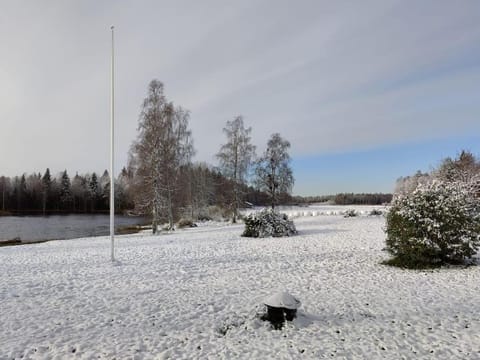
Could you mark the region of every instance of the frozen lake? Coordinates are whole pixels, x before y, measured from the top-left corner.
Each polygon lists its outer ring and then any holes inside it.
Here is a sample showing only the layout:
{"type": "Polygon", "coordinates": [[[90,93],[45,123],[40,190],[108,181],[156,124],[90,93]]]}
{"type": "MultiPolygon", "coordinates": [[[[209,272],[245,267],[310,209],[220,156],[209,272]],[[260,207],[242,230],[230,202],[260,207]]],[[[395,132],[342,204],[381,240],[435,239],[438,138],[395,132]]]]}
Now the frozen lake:
{"type": "MultiPolygon", "coordinates": [[[[31,216],[14,216],[0,217],[0,240],[9,240],[18,237],[24,242],[43,240],[62,239],[70,239],[84,237],[100,236],[109,234],[109,215],[80,215],[77,214],[73,215],[31,216]]],[[[145,219],[141,217],[115,216],[115,225],[116,229],[127,226],[141,224],[145,219]]]]}

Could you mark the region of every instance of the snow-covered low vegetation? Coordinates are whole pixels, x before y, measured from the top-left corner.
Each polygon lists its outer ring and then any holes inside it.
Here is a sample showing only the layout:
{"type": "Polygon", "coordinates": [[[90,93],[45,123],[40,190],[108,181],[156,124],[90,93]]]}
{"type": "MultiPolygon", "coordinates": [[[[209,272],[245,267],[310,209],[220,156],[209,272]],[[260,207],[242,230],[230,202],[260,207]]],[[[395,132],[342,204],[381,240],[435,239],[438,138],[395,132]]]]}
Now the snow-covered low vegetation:
{"type": "Polygon", "coordinates": [[[416,267],[435,266],[452,263],[463,263],[477,253],[480,243],[480,203],[474,194],[466,184],[458,182],[449,183],[433,179],[431,183],[421,184],[411,193],[396,196],[388,213],[386,230],[387,238],[386,243],[387,249],[395,258],[390,262],[401,266],[416,267]]]}
{"type": "Polygon", "coordinates": [[[106,359],[316,359],[329,358],[366,359],[480,359],[480,268],[476,266],[443,268],[429,271],[405,270],[380,264],[390,256],[385,252],[384,216],[367,216],[372,209],[354,207],[360,216],[344,218],[341,212],[353,207],[324,209],[317,207],[296,210],[297,235],[283,238],[241,238],[244,225],[213,224],[180,230],[164,235],[141,234],[118,237],[116,244],[117,263],[110,263],[109,238],[91,238],[0,248],[0,359],[47,359],[51,358],[106,359]],[[302,302],[296,318],[279,330],[272,329],[270,324],[260,319],[264,311],[263,302],[273,294],[286,290],[302,302]],[[299,215],[315,211],[319,213],[336,212],[330,216],[299,215]]]}
{"type": "Polygon", "coordinates": [[[292,236],[298,233],[292,220],[290,220],[286,214],[282,214],[269,208],[258,212],[250,214],[244,218],[245,229],[241,236],[250,237],[258,237],[262,238],[267,237],[279,237],[292,236]]]}
{"type": "MultiPolygon", "coordinates": [[[[382,205],[367,205],[345,206],[334,205],[316,204],[312,204],[308,206],[279,206],[275,208],[278,212],[285,214],[291,219],[299,218],[303,217],[330,216],[342,215],[343,216],[353,210],[355,211],[357,215],[363,216],[375,214],[376,215],[382,214],[386,212],[387,207],[382,205]]],[[[263,208],[259,207],[251,209],[244,210],[242,214],[247,215],[253,212],[261,211],[263,208]]]]}

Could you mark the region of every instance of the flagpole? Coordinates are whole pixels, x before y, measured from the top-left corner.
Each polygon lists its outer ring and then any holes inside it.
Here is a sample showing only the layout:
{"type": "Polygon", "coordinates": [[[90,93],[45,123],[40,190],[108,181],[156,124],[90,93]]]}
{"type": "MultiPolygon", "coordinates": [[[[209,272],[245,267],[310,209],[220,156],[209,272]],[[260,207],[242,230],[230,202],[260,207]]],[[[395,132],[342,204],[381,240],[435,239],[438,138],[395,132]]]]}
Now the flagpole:
{"type": "Polygon", "coordinates": [[[114,27],[112,24],[111,29],[111,116],[110,123],[111,127],[110,140],[110,228],[111,250],[111,258],[112,262],[115,261],[114,252],[114,186],[114,27]]]}

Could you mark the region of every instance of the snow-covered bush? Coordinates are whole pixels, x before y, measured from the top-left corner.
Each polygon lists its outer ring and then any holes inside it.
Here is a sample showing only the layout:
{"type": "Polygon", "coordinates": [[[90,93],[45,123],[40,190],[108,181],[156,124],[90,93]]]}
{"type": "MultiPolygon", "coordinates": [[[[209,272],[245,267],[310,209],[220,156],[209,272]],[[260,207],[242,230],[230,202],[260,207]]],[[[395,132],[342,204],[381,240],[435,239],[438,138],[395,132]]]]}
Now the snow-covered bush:
{"type": "Polygon", "coordinates": [[[188,218],[183,218],[179,220],[177,224],[178,228],[196,227],[198,227],[197,226],[192,219],[188,218]]]}
{"type": "Polygon", "coordinates": [[[245,225],[245,229],[242,236],[249,237],[281,237],[290,236],[296,234],[297,232],[293,221],[289,220],[287,214],[281,214],[270,209],[265,209],[260,212],[252,213],[245,217],[244,221],[245,225]]]}
{"type": "Polygon", "coordinates": [[[419,185],[417,189],[411,193],[399,195],[395,197],[387,214],[386,233],[386,249],[395,257],[387,263],[404,267],[421,267],[436,266],[449,263],[460,263],[472,257],[477,251],[480,244],[480,204],[478,198],[474,197],[466,184],[458,183],[450,183],[434,180],[433,182],[419,185]]]}
{"type": "Polygon", "coordinates": [[[384,213],[381,210],[377,209],[372,209],[369,214],[371,216],[380,216],[384,213]]]}
{"type": "Polygon", "coordinates": [[[229,217],[229,214],[226,214],[224,210],[217,206],[207,206],[209,207],[202,208],[199,212],[197,216],[197,220],[200,221],[222,221],[229,217]]]}
{"type": "Polygon", "coordinates": [[[348,209],[344,211],[343,214],[345,218],[351,217],[355,217],[359,215],[358,214],[355,210],[356,209],[348,209]]]}

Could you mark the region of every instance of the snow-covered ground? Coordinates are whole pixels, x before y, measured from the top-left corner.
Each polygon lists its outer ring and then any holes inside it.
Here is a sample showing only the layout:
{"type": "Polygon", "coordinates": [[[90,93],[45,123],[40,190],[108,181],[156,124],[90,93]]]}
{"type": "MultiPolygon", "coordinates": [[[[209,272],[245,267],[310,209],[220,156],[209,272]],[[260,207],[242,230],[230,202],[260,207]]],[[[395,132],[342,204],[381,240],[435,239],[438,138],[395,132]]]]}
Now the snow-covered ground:
{"type": "MultiPolygon", "coordinates": [[[[344,215],[345,212],[349,210],[355,210],[356,213],[361,216],[370,214],[372,210],[377,210],[382,212],[386,212],[386,206],[380,205],[359,205],[345,206],[317,204],[312,204],[312,205],[303,207],[295,206],[282,206],[278,207],[278,210],[286,214],[291,218],[305,217],[312,216],[335,215],[344,215]]],[[[263,208],[255,208],[242,211],[245,215],[247,215],[252,212],[259,210],[263,208]]]]}
{"type": "Polygon", "coordinates": [[[242,225],[204,226],[155,237],[143,235],[119,237],[116,244],[117,264],[110,263],[108,238],[96,238],[48,242],[42,244],[0,248],[0,359],[48,359],[52,358],[151,359],[310,359],[333,358],[362,359],[480,359],[480,267],[454,268],[431,271],[400,270],[378,264],[389,256],[382,251],[384,244],[384,218],[366,216],[347,218],[336,216],[298,216],[295,221],[300,235],[289,238],[252,239],[240,237],[242,225]],[[262,301],[274,292],[286,289],[302,301],[298,318],[281,330],[273,330],[256,316],[262,309],[262,301]]]}

